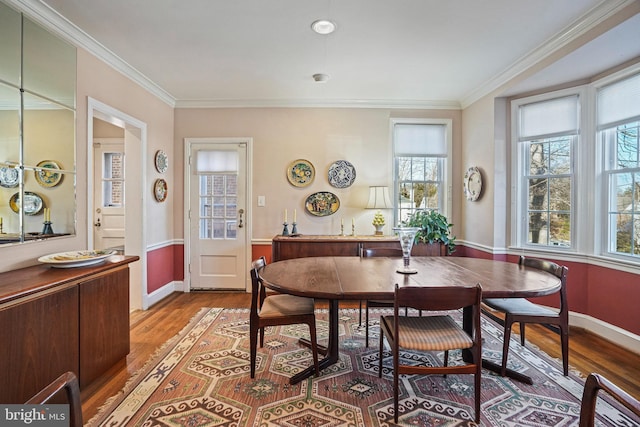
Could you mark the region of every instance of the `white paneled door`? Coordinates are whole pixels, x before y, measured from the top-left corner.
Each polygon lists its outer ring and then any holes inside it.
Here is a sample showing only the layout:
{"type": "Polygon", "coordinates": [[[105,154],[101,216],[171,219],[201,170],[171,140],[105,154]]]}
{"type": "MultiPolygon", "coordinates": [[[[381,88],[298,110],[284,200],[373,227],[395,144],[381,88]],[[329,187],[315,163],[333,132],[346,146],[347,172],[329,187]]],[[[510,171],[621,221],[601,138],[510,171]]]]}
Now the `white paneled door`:
{"type": "Polygon", "coordinates": [[[250,248],[247,241],[247,143],[234,141],[196,142],[186,140],[189,147],[189,173],[188,180],[189,202],[188,222],[189,238],[188,275],[190,279],[189,286],[191,290],[204,289],[218,290],[235,289],[246,289],[246,282],[248,274],[247,255],[250,248]]]}
{"type": "Polygon", "coordinates": [[[125,163],[124,140],[120,138],[106,139],[94,138],[94,203],[93,227],[94,233],[94,249],[118,248],[124,251],[125,237],[125,163]]]}

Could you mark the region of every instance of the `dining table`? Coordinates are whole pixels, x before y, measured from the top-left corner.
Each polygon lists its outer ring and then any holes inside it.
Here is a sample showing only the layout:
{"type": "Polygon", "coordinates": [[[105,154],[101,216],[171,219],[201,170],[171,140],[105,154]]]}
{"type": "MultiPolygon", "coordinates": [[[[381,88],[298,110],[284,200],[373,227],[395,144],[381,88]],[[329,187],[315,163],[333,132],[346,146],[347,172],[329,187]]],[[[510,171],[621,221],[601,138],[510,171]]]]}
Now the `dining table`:
{"type": "MultiPolygon", "coordinates": [[[[339,300],[393,300],[395,285],[406,286],[466,286],[481,283],[483,298],[524,298],[548,295],[559,291],[561,286],[560,279],[552,274],[536,269],[509,262],[476,258],[448,256],[440,257],[410,257],[410,265],[415,274],[398,273],[403,267],[403,258],[385,257],[326,256],[289,259],[268,264],[259,272],[259,276],[266,287],[278,292],[328,301],[329,311],[329,330],[327,343],[322,352],[324,358],[319,362],[321,371],[339,360],[339,300]]],[[[314,374],[314,366],[310,367],[290,377],[290,383],[295,384],[314,374]]],[[[531,384],[531,377],[507,368],[507,376],[531,384]]],[[[485,369],[500,372],[500,365],[484,358],[482,364],[485,369]]],[[[463,328],[471,328],[470,312],[466,309],[463,313],[463,328]]],[[[464,353],[462,357],[469,361],[470,353],[464,353]]]]}

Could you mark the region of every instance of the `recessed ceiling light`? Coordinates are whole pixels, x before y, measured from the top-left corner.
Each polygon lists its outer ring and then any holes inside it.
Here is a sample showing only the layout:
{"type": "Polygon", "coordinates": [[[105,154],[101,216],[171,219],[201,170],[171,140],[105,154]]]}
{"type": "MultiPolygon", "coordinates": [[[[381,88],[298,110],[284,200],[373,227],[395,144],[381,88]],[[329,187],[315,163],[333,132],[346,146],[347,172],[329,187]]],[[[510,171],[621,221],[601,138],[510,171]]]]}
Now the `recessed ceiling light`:
{"type": "Polygon", "coordinates": [[[325,19],[317,20],[310,25],[314,32],[324,35],[330,34],[335,31],[337,25],[333,22],[325,19]]]}
{"type": "Polygon", "coordinates": [[[323,83],[329,80],[329,76],[327,74],[319,73],[317,74],[315,74],[312,76],[315,82],[323,83]]]}

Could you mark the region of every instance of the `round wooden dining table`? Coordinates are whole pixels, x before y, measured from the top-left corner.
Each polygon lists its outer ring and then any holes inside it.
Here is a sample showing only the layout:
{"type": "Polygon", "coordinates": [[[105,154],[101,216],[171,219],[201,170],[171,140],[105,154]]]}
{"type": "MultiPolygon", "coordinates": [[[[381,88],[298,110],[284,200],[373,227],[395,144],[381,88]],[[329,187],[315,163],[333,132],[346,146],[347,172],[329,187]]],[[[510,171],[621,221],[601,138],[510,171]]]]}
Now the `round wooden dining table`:
{"type": "MultiPolygon", "coordinates": [[[[410,257],[410,267],[418,271],[414,274],[404,274],[396,272],[403,267],[403,258],[373,257],[316,257],[289,259],[268,264],[259,274],[265,286],[278,292],[312,298],[329,300],[329,331],[328,342],[323,352],[325,356],[320,362],[320,370],[337,362],[339,357],[339,309],[338,304],[340,300],[393,300],[395,284],[417,286],[463,286],[481,283],[483,298],[507,298],[534,297],[547,295],[560,291],[560,279],[544,271],[507,262],[463,257],[410,257]]],[[[291,377],[290,382],[294,384],[314,374],[314,370],[312,366],[291,377]]],[[[531,377],[508,369],[507,375],[524,382],[531,383],[531,377]]],[[[500,366],[484,359],[482,367],[499,372],[500,366]]],[[[464,324],[469,316],[464,312],[464,324]]]]}

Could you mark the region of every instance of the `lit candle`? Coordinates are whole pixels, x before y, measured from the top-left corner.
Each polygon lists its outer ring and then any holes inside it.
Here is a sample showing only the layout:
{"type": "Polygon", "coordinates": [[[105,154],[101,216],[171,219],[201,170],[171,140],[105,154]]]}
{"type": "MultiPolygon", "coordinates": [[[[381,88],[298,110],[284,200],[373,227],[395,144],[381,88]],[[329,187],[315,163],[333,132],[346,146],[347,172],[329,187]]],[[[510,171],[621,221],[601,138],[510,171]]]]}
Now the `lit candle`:
{"type": "Polygon", "coordinates": [[[341,225],[344,225],[344,221],[342,217],[341,220],[341,225]]]}
{"type": "Polygon", "coordinates": [[[297,209],[294,209],[293,218],[293,222],[295,223],[297,219],[297,209]]]}
{"type": "Polygon", "coordinates": [[[284,221],[286,224],[287,220],[287,209],[285,209],[284,212],[284,221]]]}

